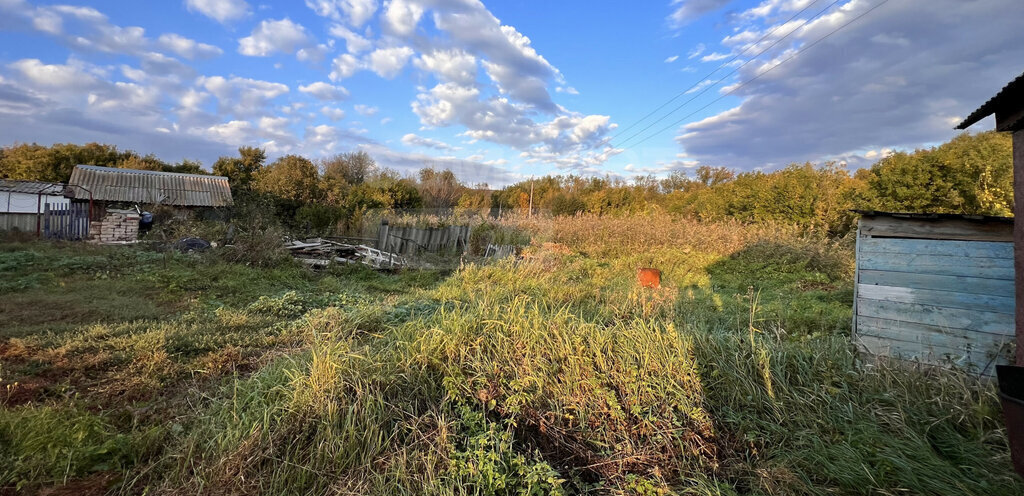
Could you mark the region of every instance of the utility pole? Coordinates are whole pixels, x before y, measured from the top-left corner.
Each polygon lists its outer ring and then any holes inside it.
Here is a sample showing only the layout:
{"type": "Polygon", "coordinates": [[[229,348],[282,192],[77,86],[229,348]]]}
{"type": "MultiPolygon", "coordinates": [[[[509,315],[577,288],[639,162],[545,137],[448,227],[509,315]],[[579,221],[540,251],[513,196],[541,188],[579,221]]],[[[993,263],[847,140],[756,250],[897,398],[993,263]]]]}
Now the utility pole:
{"type": "Polygon", "coordinates": [[[533,178],[531,175],[531,185],[529,203],[529,212],[528,217],[532,219],[533,207],[533,203],[534,185],[533,178]]]}

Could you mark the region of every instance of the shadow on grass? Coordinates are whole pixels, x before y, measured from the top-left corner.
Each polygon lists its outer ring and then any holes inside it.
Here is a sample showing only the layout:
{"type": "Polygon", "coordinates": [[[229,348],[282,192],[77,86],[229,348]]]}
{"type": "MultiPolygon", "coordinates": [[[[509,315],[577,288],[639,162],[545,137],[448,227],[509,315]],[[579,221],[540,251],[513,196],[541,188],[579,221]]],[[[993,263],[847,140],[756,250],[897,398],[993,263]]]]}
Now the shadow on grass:
{"type": "Polygon", "coordinates": [[[744,329],[750,322],[750,308],[755,307],[753,318],[758,322],[773,324],[789,335],[810,335],[849,332],[853,294],[852,273],[852,261],[843,249],[830,252],[819,245],[807,245],[762,241],[751,245],[706,267],[710,282],[708,286],[689,286],[680,290],[679,313],[688,319],[699,318],[717,327],[744,329]]]}

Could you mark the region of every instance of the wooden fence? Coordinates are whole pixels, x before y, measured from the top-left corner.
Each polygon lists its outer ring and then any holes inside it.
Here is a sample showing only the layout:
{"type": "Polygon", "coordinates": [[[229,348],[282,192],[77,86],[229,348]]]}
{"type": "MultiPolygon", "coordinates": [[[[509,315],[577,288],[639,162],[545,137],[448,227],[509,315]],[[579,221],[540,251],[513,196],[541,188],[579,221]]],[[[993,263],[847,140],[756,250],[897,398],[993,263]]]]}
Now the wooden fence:
{"type": "Polygon", "coordinates": [[[494,258],[505,258],[511,256],[517,255],[522,247],[515,245],[500,245],[488,244],[484,256],[494,258]]]}
{"type": "Polygon", "coordinates": [[[455,253],[465,251],[468,247],[471,228],[467,225],[457,225],[440,228],[397,227],[382,223],[378,232],[378,247],[381,251],[404,255],[412,255],[422,252],[438,253],[445,252],[455,253]]]}
{"type": "Polygon", "coordinates": [[[81,240],[89,237],[89,205],[85,203],[55,204],[46,203],[43,215],[43,235],[49,239],[72,240],[81,240]]]}

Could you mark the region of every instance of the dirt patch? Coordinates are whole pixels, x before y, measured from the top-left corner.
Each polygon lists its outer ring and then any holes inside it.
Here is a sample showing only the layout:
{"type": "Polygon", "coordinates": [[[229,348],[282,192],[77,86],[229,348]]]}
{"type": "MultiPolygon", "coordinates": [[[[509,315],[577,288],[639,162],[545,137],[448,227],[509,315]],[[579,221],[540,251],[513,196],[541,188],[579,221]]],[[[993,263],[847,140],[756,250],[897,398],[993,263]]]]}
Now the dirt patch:
{"type": "Polygon", "coordinates": [[[40,496],[78,496],[101,495],[107,494],[112,485],[120,478],[116,473],[108,472],[100,472],[86,477],[70,480],[64,485],[42,488],[37,494],[40,496]]]}
{"type": "Polygon", "coordinates": [[[830,292],[838,289],[836,285],[830,283],[817,281],[800,281],[798,284],[798,289],[805,292],[810,291],[817,291],[830,292]]]}

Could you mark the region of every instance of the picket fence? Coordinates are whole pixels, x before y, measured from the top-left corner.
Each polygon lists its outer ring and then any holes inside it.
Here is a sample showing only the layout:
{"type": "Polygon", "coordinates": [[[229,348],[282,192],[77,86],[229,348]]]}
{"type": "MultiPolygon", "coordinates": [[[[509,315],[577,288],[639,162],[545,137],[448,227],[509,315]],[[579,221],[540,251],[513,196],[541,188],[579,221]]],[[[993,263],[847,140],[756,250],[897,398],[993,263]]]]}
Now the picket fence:
{"type": "Polygon", "coordinates": [[[85,203],[53,204],[46,203],[43,215],[43,234],[48,239],[71,240],[82,240],[89,237],[89,205],[85,203]]]}

